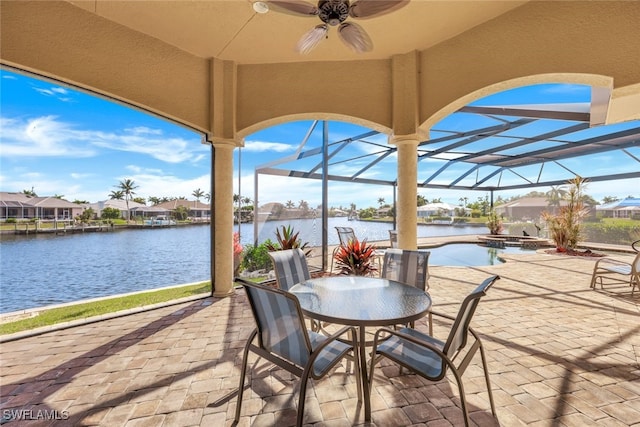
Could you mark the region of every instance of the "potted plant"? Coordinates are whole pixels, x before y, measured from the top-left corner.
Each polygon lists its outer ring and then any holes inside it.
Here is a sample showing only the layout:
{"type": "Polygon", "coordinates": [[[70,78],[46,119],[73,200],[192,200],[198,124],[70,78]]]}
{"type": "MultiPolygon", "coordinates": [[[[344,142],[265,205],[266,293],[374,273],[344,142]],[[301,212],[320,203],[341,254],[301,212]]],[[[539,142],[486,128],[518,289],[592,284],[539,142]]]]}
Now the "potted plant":
{"type": "Polygon", "coordinates": [[[295,232],[291,226],[285,226],[283,225],[280,233],[280,229],[276,229],[276,233],[277,243],[273,243],[269,241],[265,242],[269,251],[275,251],[299,248],[308,256],[311,252],[311,250],[308,246],[308,242],[302,242],[299,238],[299,232],[295,232]]]}
{"type": "Polygon", "coordinates": [[[372,263],[372,258],[376,249],[374,245],[367,244],[366,239],[361,242],[357,239],[353,239],[340,246],[334,256],[336,263],[341,270],[339,274],[362,276],[369,275],[377,270],[372,263]]]}

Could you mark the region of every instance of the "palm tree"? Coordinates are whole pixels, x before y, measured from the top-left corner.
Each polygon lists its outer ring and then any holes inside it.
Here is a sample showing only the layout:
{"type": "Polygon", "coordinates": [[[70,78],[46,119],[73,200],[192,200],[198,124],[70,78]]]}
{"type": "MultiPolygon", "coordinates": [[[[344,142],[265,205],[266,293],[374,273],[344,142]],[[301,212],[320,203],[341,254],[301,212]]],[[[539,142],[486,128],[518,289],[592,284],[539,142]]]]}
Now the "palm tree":
{"type": "Polygon", "coordinates": [[[560,186],[551,186],[550,190],[545,193],[547,200],[548,205],[556,208],[560,206],[560,202],[564,199],[568,191],[560,186]]]}
{"type": "MultiPolygon", "coordinates": [[[[192,194],[196,199],[196,202],[199,203],[200,198],[203,197],[204,197],[205,193],[199,188],[195,189],[192,194]]],[[[196,205],[197,207],[197,204],[196,205]]]]}
{"type": "Polygon", "coordinates": [[[123,191],[119,190],[112,190],[108,197],[112,200],[122,200],[124,199],[124,195],[123,191]]]}
{"type": "Polygon", "coordinates": [[[23,190],[23,194],[33,197],[37,197],[37,195],[34,190],[34,187],[32,187],[31,190],[23,190]]]}
{"type": "Polygon", "coordinates": [[[285,205],[287,207],[285,208],[291,209],[295,207],[295,205],[293,201],[292,200],[288,200],[285,205]]]}
{"type": "Polygon", "coordinates": [[[460,196],[459,201],[464,204],[464,208],[468,207],[467,206],[468,198],[466,197],[461,197],[460,196]]]}
{"type": "Polygon", "coordinates": [[[159,197],[151,196],[148,199],[148,200],[153,206],[157,205],[161,203],[161,199],[159,197]]]}
{"type": "Polygon", "coordinates": [[[384,205],[385,201],[385,199],[383,197],[379,197],[381,198],[377,198],[379,199],[377,200],[381,208],[384,205]]]}
{"type": "Polygon", "coordinates": [[[129,201],[134,194],[136,193],[133,191],[139,187],[135,184],[133,180],[127,178],[119,183],[118,187],[124,194],[127,210],[127,222],[129,222],[130,218],[129,201]]]}

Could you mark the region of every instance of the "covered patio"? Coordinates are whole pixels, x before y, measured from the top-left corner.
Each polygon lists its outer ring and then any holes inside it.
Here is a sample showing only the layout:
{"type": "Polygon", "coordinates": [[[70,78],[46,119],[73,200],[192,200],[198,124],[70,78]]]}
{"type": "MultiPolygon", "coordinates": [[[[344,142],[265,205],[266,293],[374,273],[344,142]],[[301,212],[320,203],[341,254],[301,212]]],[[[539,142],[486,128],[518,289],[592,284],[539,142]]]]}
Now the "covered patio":
{"type": "MultiPolygon", "coordinates": [[[[373,49],[358,55],[343,44],[334,30],[307,56],[294,51],[300,37],[320,22],[316,14],[284,13],[267,1],[124,2],[77,0],[1,2],[1,65],[79,88],[164,117],[201,133],[203,143],[211,145],[212,238],[211,273],[215,297],[233,294],[233,152],[251,134],[266,127],[295,120],[342,120],[385,134],[397,158],[397,224],[399,248],[412,249],[417,245],[415,204],[418,186],[431,186],[448,166],[431,165],[419,176],[418,163],[443,157],[454,147],[470,147],[470,139],[531,121],[513,117],[561,113],[567,120],[580,120],[573,131],[595,126],[610,134],[608,126],[640,119],[640,69],[635,58],[640,57],[637,24],[640,19],[640,6],[635,2],[588,2],[487,1],[451,2],[409,1],[391,12],[366,19],[349,18],[347,22],[358,21],[373,41],[373,49]],[[492,93],[539,83],[566,83],[590,86],[591,98],[587,105],[550,112],[539,106],[479,109],[470,104],[492,93]],[[484,114],[505,121],[505,125],[435,138],[433,126],[453,114],[484,114]]],[[[470,168],[460,179],[475,177],[474,186],[486,186],[503,171],[523,164],[536,166],[589,153],[622,150],[633,169],[615,178],[638,178],[638,125],[611,139],[549,141],[555,133],[518,135],[530,138],[493,148],[457,153],[455,161],[470,168]]],[[[533,172],[523,185],[540,185],[533,172]]],[[[313,2],[300,6],[304,11],[314,7],[313,2]]]]}
{"type": "MultiPolygon", "coordinates": [[[[456,134],[429,145],[434,124],[490,93],[538,83],[567,83],[591,86],[592,100],[579,114],[581,126],[608,126],[640,119],[639,2],[555,2],[515,1],[447,2],[413,1],[393,13],[361,22],[375,43],[372,51],[358,56],[342,45],[335,32],[307,57],[294,52],[295,41],[318,22],[271,11],[262,15],[247,1],[129,2],[79,1],[0,1],[0,65],[79,88],[161,116],[201,133],[203,143],[211,145],[211,274],[213,297],[3,342],[0,361],[2,385],[1,408],[12,426],[37,424],[16,420],[44,410],[55,410],[59,420],[38,420],[39,425],[102,425],[153,426],[230,425],[236,400],[224,398],[237,387],[242,346],[253,325],[244,292],[233,288],[233,152],[251,132],[292,120],[343,120],[386,134],[397,158],[397,213],[398,247],[416,248],[416,190],[443,172],[432,167],[423,182],[418,177],[419,155],[434,159],[457,143],[475,135],[456,134]]],[[[461,299],[480,281],[493,273],[503,277],[481,303],[472,325],[483,335],[501,426],[640,425],[640,306],[624,285],[597,292],[588,288],[594,260],[538,254],[509,256],[508,264],[486,267],[432,267],[429,288],[437,311],[454,314],[461,299]]],[[[460,426],[459,400],[450,381],[428,384],[389,365],[376,372],[372,394],[374,425],[460,426]]],[[[244,405],[241,425],[290,425],[295,417],[294,380],[282,371],[258,364],[252,372],[253,387],[244,405]]],[[[328,426],[363,424],[362,409],[357,406],[354,378],[342,368],[311,388],[305,417],[308,424],[328,426]]],[[[550,149],[532,141],[528,154],[496,156],[492,150],[473,151],[464,159],[474,172],[481,165],[511,168],[522,162],[537,165],[587,151],[625,149],[637,163],[638,129],[621,134],[612,147],[605,141],[563,141],[564,150],[550,149]]],[[[496,425],[489,408],[480,367],[472,364],[465,381],[473,422],[479,426],[496,425]]],[[[465,113],[501,116],[508,112],[469,110],[465,113]]],[[[638,168],[620,178],[638,177],[638,168]]]]}
{"type": "MultiPolygon", "coordinates": [[[[480,304],[472,325],[483,335],[500,426],[632,426],[640,424],[640,306],[638,298],[630,298],[630,286],[614,285],[602,291],[588,288],[594,260],[539,254],[509,255],[506,264],[487,267],[431,267],[430,286],[435,310],[454,315],[463,296],[488,275],[499,274],[501,278],[480,304]]],[[[11,422],[9,426],[30,425],[214,426],[230,425],[234,417],[236,397],[224,398],[237,389],[243,344],[254,324],[243,290],[228,298],[207,298],[2,343],[2,409],[17,409],[25,411],[56,410],[67,421],[11,422]]],[[[376,372],[372,394],[372,426],[459,426],[462,420],[455,383],[445,380],[433,385],[405,372],[401,376],[397,367],[382,361],[384,367],[376,372]]],[[[240,426],[291,425],[295,420],[295,378],[263,361],[253,365],[251,390],[246,390],[240,426]]],[[[354,374],[346,375],[343,364],[328,377],[309,386],[304,423],[319,426],[363,425],[362,410],[357,404],[354,374]]],[[[484,427],[498,424],[492,418],[478,356],[464,376],[472,424],[484,427]]],[[[436,322],[434,335],[444,333],[436,322]]],[[[415,327],[427,330],[422,321],[415,327]]],[[[631,255],[617,255],[626,260],[631,255]]]]}

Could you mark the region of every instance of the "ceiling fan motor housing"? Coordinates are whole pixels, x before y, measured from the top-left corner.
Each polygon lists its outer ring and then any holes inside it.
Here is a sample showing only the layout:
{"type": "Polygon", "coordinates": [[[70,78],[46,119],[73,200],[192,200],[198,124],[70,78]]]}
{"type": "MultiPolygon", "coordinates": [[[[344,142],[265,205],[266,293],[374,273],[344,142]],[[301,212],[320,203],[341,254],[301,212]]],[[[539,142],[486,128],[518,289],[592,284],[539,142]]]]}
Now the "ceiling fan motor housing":
{"type": "Polygon", "coordinates": [[[324,22],[332,26],[338,25],[347,19],[349,15],[349,0],[320,0],[317,7],[319,11],[318,17],[324,22]]]}

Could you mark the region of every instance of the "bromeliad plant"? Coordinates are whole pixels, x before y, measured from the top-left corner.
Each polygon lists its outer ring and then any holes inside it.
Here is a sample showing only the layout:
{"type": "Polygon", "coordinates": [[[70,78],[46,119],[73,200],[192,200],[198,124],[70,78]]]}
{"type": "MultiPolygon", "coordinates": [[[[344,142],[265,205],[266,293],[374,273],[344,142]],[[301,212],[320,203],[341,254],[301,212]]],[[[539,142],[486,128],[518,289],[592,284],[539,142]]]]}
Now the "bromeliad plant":
{"type": "Polygon", "coordinates": [[[280,233],[280,229],[276,229],[276,233],[277,243],[273,243],[269,241],[265,242],[266,245],[269,251],[276,251],[299,248],[308,256],[311,252],[311,250],[308,246],[308,242],[302,242],[299,238],[299,232],[295,232],[291,226],[285,226],[283,225],[280,233]]]}
{"type": "Polygon", "coordinates": [[[361,242],[357,239],[353,239],[339,247],[334,257],[336,263],[341,270],[340,274],[345,275],[366,276],[378,270],[372,264],[372,258],[376,249],[374,245],[368,244],[365,239],[361,242]]]}

